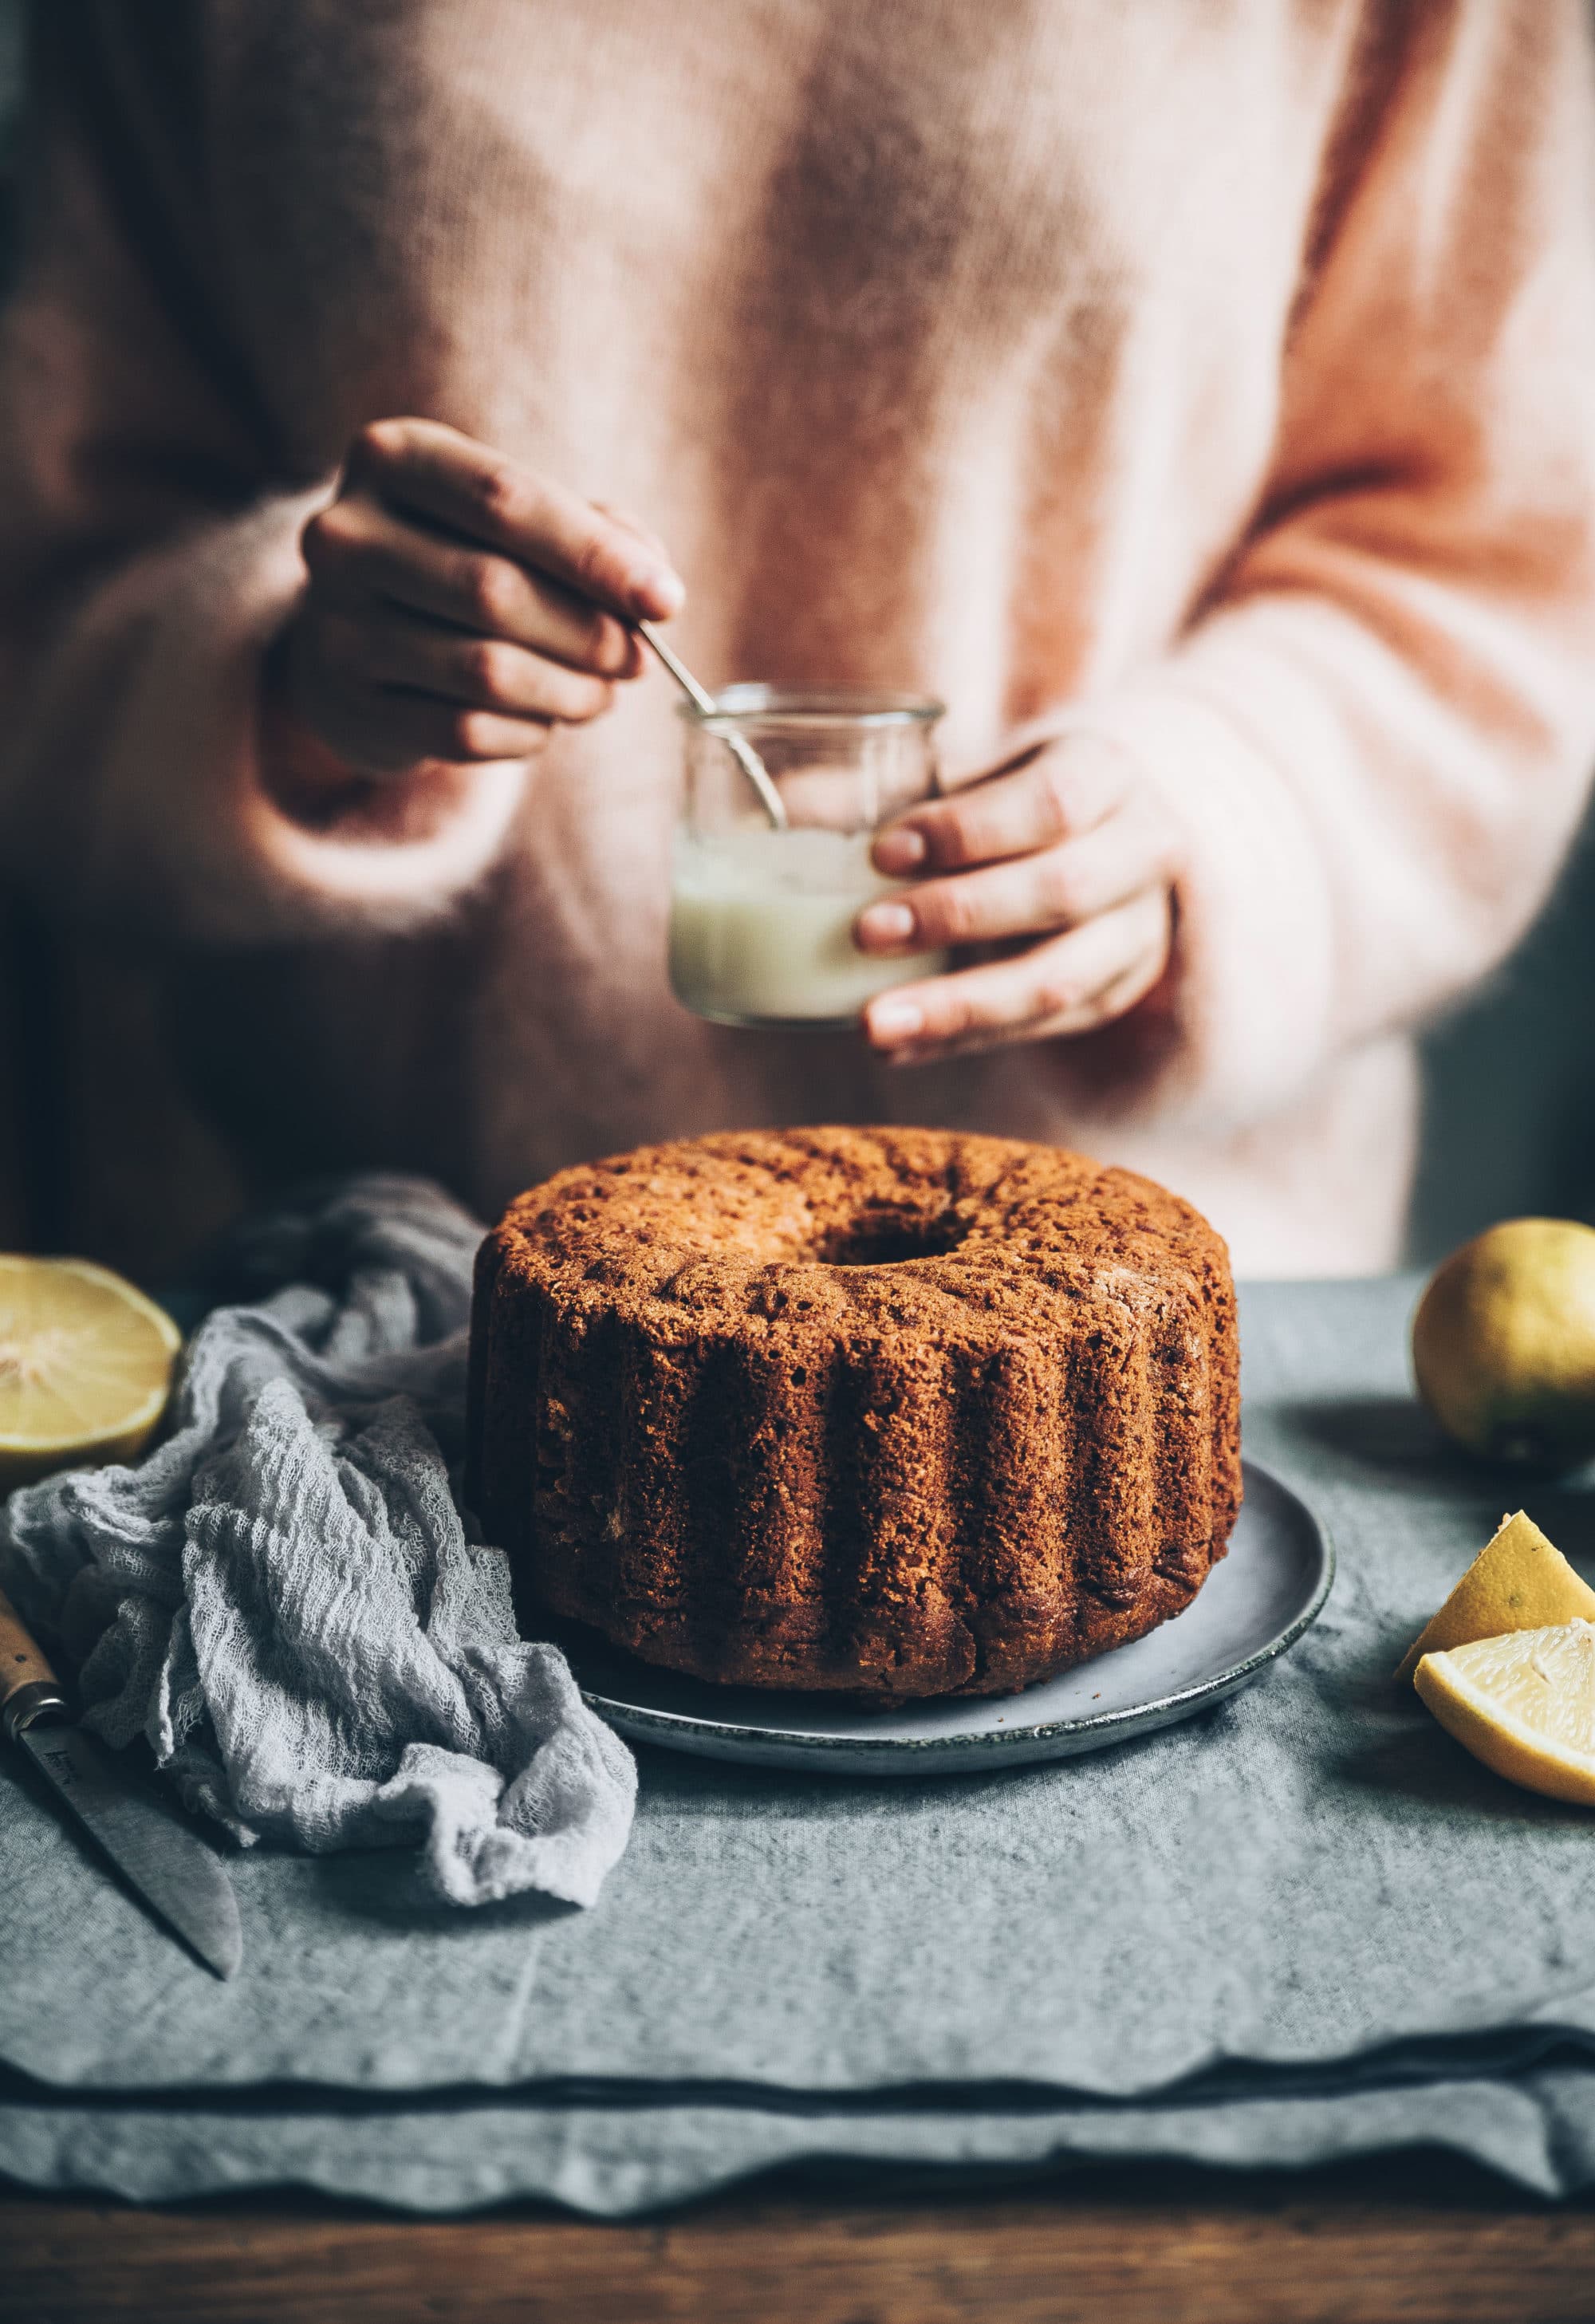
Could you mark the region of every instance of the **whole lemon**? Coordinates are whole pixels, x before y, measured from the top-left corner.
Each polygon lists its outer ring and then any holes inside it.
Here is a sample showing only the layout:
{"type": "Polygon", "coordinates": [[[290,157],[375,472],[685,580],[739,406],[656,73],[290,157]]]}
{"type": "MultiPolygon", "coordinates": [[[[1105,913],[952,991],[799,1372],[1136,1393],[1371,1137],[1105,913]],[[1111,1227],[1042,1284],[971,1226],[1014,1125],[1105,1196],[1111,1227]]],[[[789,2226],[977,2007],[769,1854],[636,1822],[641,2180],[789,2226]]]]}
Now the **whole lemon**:
{"type": "Polygon", "coordinates": [[[1419,1394],[1443,1430],[1461,1445],[1485,1457],[1549,1470],[1570,1468],[1595,1454],[1595,1230],[1574,1222],[1526,1217],[1502,1222],[1461,1247],[1443,1263],[1424,1291],[1413,1326],[1413,1357],[1419,1394]]]}

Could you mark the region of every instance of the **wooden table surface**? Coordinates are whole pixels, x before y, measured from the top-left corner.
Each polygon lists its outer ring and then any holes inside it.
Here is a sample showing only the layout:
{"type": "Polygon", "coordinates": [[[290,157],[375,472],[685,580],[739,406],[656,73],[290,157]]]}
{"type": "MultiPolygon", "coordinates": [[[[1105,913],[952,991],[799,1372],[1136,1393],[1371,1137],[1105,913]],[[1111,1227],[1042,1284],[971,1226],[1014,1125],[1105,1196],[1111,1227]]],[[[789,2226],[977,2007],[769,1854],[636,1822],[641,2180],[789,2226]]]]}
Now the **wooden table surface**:
{"type": "Polygon", "coordinates": [[[1305,2174],[1221,2174],[1148,2163],[984,2193],[917,2181],[884,2199],[880,2180],[861,2187],[783,2180],[640,2223],[595,2224],[528,2205],[460,2220],[420,2220],[291,2196],[152,2209],[0,2192],[0,2319],[5,2324],[107,2324],[157,2318],[164,2324],[372,2324],[372,2319],[459,2319],[467,2324],[1540,2324],[1595,2318],[1595,2202],[1542,2206],[1463,2164],[1433,2155],[1305,2174]]]}

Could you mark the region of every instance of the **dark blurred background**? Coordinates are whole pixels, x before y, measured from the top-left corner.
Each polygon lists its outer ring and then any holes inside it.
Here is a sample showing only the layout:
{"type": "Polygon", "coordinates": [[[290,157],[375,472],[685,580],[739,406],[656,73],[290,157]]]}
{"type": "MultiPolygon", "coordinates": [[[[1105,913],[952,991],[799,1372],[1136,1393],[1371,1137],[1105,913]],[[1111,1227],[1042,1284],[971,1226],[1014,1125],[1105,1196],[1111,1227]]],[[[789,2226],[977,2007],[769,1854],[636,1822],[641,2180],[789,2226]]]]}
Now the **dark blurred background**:
{"type": "MultiPolygon", "coordinates": [[[[135,964],[63,942],[0,899],[0,1247],[32,1236],[151,1273],[170,1270],[238,1199],[239,1189],[214,1140],[169,1089],[153,1104],[144,1075],[153,1049],[153,992],[135,964]],[[98,1093],[88,1109],[68,1088],[98,1093]],[[152,1240],[150,1220],[168,1222],[152,1240]]],[[[1410,1256],[1424,1263],[1496,1218],[1527,1212],[1595,1217],[1595,816],[1590,818],[1553,899],[1527,940],[1469,1004],[1430,1029],[1425,1045],[1425,1135],[1410,1229],[1410,1256]]],[[[0,0],[0,288],[7,279],[14,211],[12,188],[23,97],[20,0],[0,0]]]]}
{"type": "MultiPolygon", "coordinates": [[[[22,50],[21,0],[0,0],[0,170],[8,172],[14,164],[18,118],[21,102],[22,50]]],[[[9,188],[3,216],[7,229],[10,224],[9,188]]]]}

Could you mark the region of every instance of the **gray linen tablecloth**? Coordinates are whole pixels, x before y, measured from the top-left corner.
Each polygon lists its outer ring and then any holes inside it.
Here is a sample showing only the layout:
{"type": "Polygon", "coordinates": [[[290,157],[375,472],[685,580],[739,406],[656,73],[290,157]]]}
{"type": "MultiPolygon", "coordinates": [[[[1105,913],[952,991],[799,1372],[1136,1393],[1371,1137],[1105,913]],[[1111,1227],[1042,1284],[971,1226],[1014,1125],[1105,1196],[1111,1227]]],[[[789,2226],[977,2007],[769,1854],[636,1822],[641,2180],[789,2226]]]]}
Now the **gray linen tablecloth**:
{"type": "MultiPolygon", "coordinates": [[[[1407,1395],[1405,1343],[1412,1282],[1255,1287],[1243,1298],[1247,1447],[1305,1496],[1336,1539],[1340,1578],[1317,1627],[1245,1693],[1183,1726],[1083,1760],[920,1784],[807,1781],[645,1752],[633,1841],[588,1912],[525,1896],[462,1915],[429,1900],[408,1856],[293,1857],[260,1849],[231,1861],[246,1936],[246,1968],[226,1987],[189,1963],[98,1871],[13,1757],[0,1780],[0,2167],[30,2184],[166,2197],[285,2181],[438,2209],[535,2193],[612,2215],[684,2198],[773,2163],[821,2160],[1033,2168],[1093,2156],[1187,2155],[1219,2163],[1298,2163],[1425,2141],[1453,2147],[1549,2193],[1595,2177],[1595,1817],[1512,1791],[1467,1758],[1389,1679],[1399,1653],[1490,1531],[1515,1487],[1446,1456],[1407,1395]]],[[[1528,1492],[1529,1509],[1583,1570],[1595,1573],[1595,1495],[1575,1486],[1528,1492]]]]}

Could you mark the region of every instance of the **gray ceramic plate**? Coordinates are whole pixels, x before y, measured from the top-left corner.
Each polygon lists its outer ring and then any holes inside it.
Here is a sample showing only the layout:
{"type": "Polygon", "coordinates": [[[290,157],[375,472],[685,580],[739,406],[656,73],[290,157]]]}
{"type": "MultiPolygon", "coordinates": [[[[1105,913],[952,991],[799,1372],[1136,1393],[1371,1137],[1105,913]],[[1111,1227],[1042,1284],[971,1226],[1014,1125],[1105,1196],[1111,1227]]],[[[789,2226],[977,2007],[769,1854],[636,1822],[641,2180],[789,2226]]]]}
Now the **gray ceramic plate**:
{"type": "Polygon", "coordinates": [[[932,1776],[1024,1764],[1086,1752],[1176,1722],[1237,1692],[1298,1639],[1323,1607],[1332,1582],[1335,1561],[1328,1537],[1301,1500],[1266,1469],[1245,1464],[1245,1502],[1227,1555],[1185,1612],[1141,1639],[1015,1696],[932,1702],[878,1714],[837,1708],[824,1697],[712,1685],[652,1668],[585,1635],[567,1649],[584,1697],[624,1737],[705,1757],[838,1775],[932,1776]]]}

